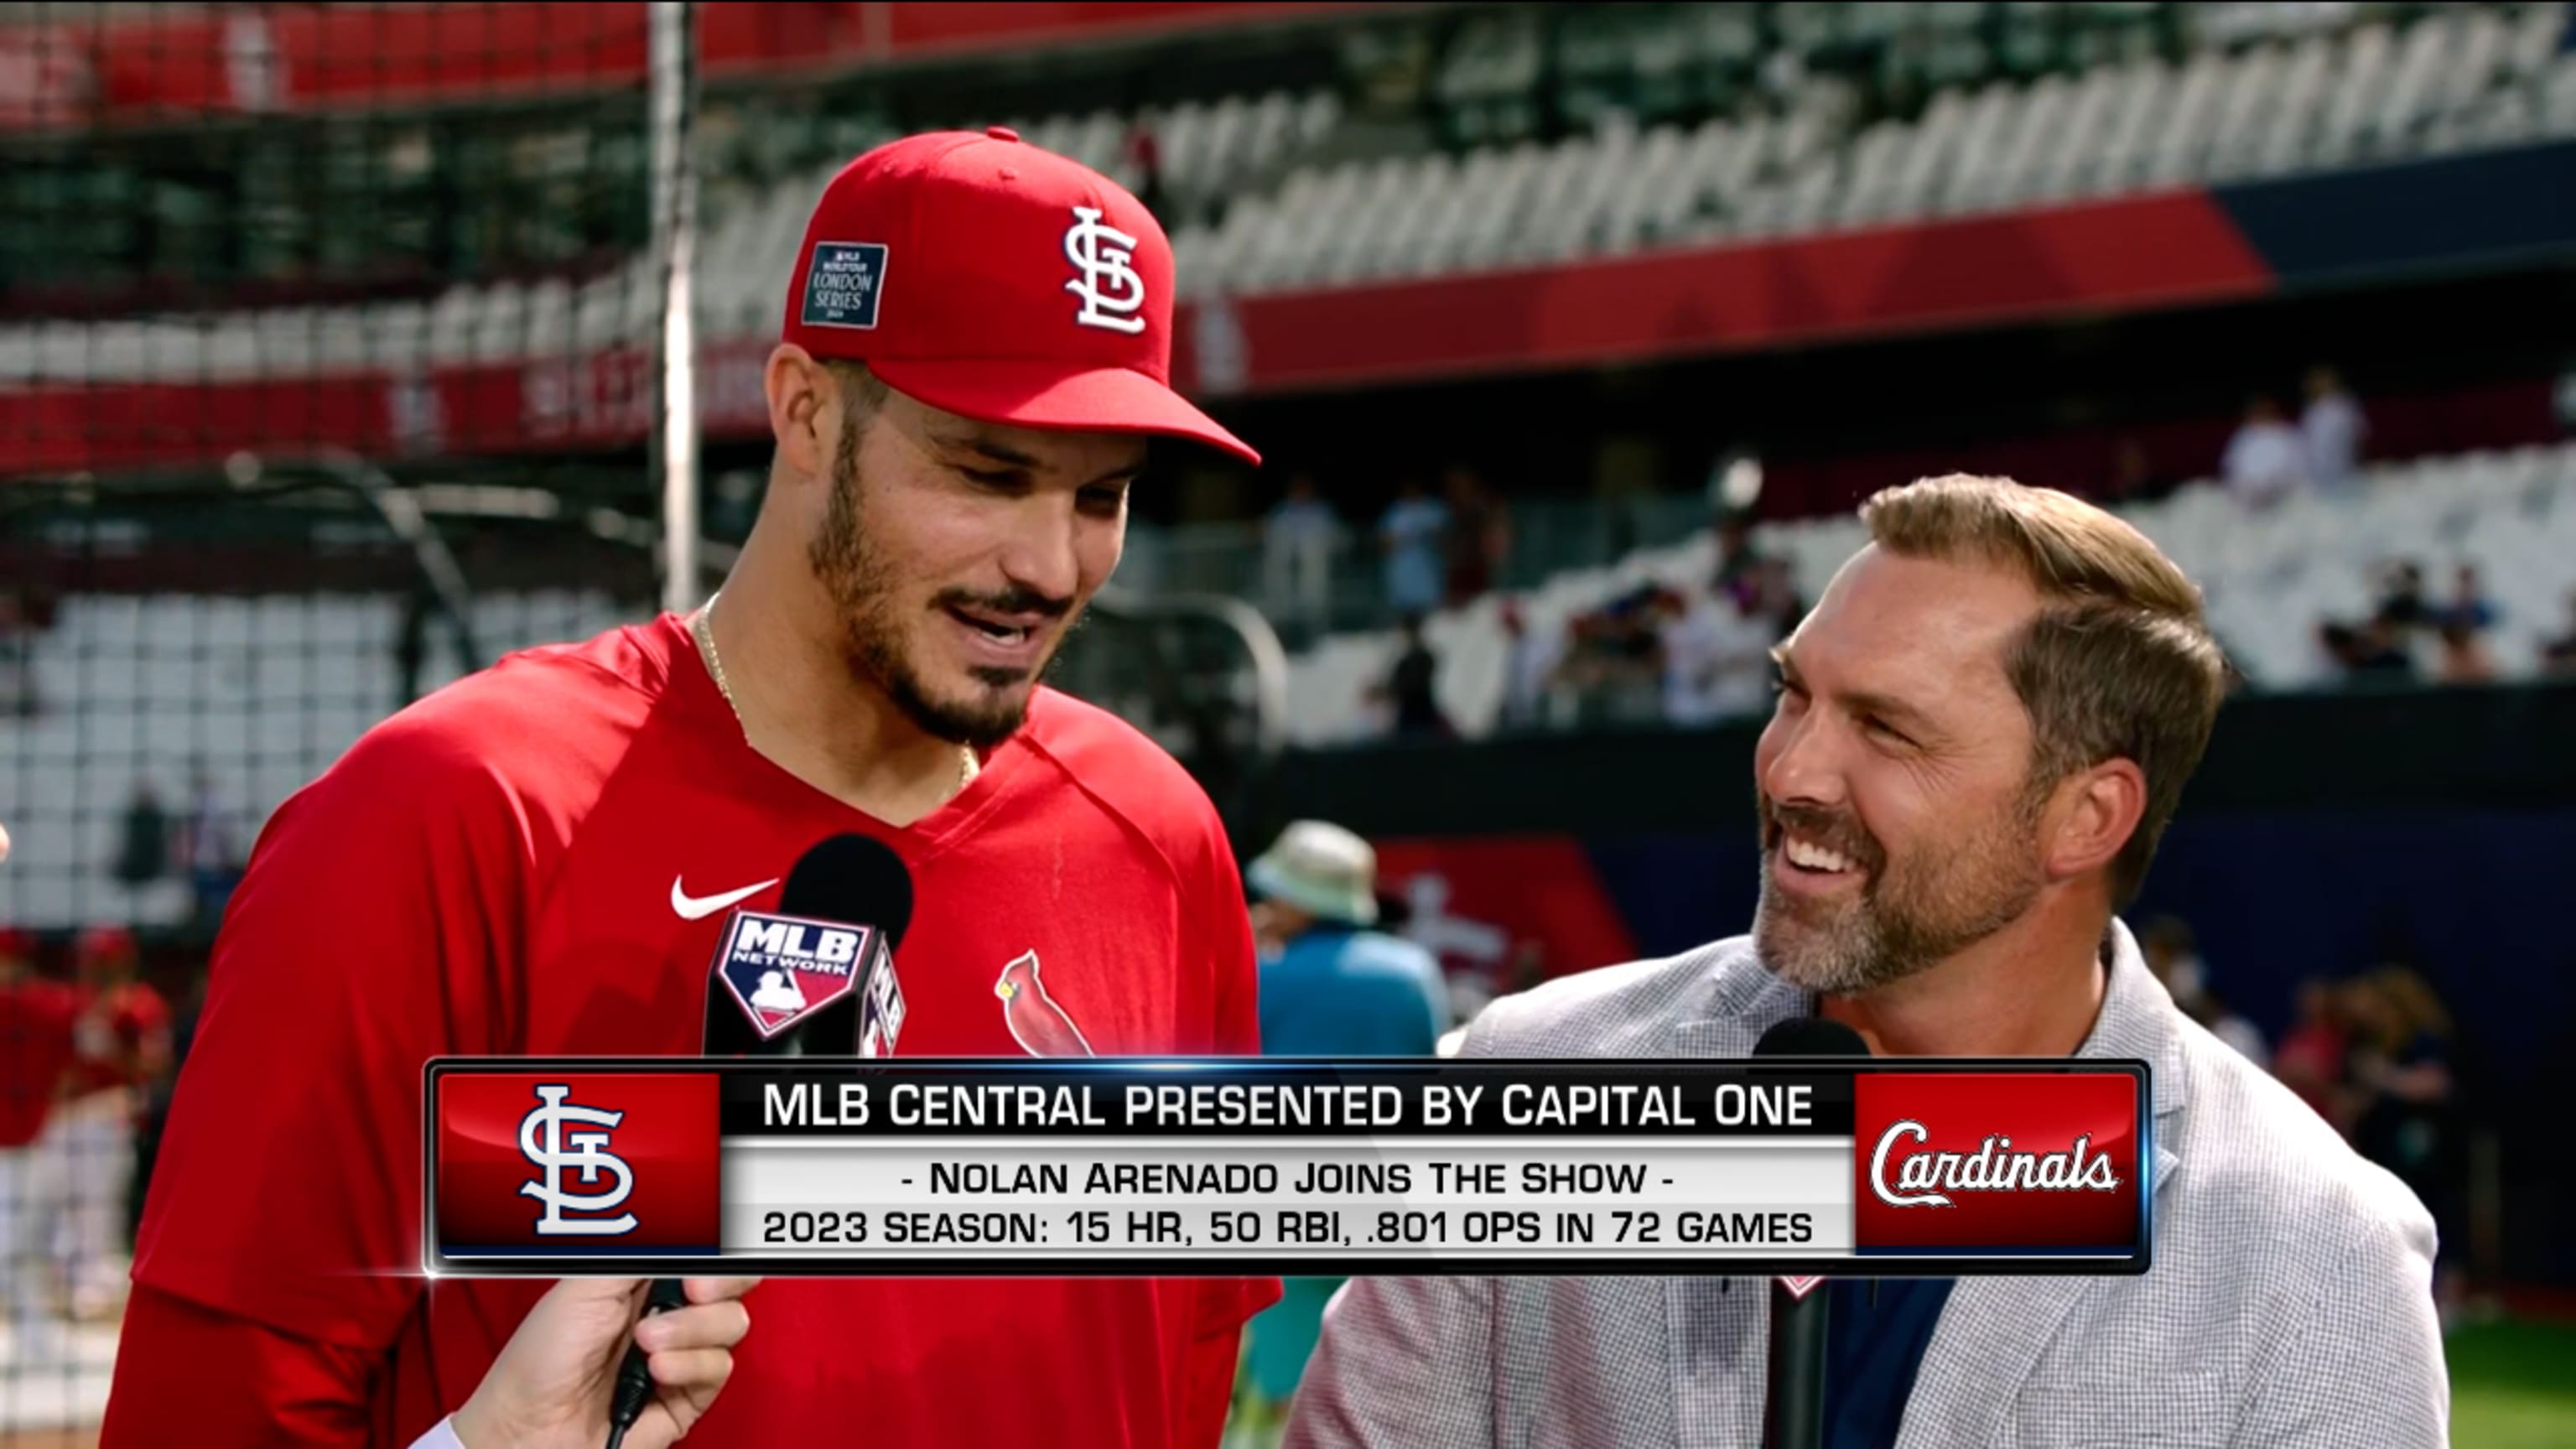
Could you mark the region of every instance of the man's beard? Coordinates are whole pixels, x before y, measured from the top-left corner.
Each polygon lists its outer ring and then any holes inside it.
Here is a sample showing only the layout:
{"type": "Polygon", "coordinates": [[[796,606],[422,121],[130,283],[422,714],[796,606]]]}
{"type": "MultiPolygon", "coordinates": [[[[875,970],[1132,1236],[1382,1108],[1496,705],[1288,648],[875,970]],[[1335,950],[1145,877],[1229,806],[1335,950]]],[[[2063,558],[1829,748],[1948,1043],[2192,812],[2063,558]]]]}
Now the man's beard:
{"type": "Polygon", "coordinates": [[[2031,788],[1996,818],[1982,823],[1960,841],[1919,844],[1905,861],[1890,863],[1887,853],[1854,816],[1774,805],[1765,797],[1757,799],[1764,849],[1761,890],[1754,930],[1757,953],[1767,968],[1793,985],[1818,994],[1851,995],[1882,987],[1925,971],[2017,920],[2032,906],[2042,883],[2034,840],[2044,792],[2031,788]],[[1772,859],[1784,849],[1784,829],[1850,858],[1867,877],[1857,900],[1820,900],[1787,895],[1774,889],[1772,859]]]}
{"type": "MultiPolygon", "coordinates": [[[[833,461],[830,492],[823,527],[809,545],[809,563],[843,620],[842,654],[854,677],[881,690],[918,729],[935,738],[983,750],[999,744],[1018,731],[1025,719],[1028,694],[1010,689],[1028,677],[1021,670],[974,667],[969,674],[992,689],[967,700],[945,701],[932,698],[905,649],[890,566],[860,515],[856,461],[859,427],[855,423],[844,427],[833,461]]],[[[953,587],[932,600],[934,610],[963,605],[1007,613],[1039,612],[1058,618],[1071,611],[1071,603],[1020,590],[988,595],[953,587]]],[[[1041,677],[1056,659],[1053,650],[1029,673],[1041,677]]]]}

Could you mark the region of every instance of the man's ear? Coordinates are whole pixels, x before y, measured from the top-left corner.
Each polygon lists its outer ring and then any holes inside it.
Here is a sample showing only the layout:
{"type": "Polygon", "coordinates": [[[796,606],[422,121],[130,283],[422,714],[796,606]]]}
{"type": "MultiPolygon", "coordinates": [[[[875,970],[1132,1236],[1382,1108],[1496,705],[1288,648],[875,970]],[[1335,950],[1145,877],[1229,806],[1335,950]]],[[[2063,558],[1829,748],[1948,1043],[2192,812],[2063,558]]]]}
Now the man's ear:
{"type": "Polygon", "coordinates": [[[2044,869],[2051,878],[2068,879],[2110,866],[2139,827],[2147,800],[2143,770],[2133,761],[2117,757],[2067,778],[2058,788],[2045,844],[2044,869]]]}
{"type": "Polygon", "coordinates": [[[764,391],[779,462],[799,477],[827,478],[838,431],[838,385],[825,366],[799,345],[782,343],[771,352],[764,369],[764,391]]]}

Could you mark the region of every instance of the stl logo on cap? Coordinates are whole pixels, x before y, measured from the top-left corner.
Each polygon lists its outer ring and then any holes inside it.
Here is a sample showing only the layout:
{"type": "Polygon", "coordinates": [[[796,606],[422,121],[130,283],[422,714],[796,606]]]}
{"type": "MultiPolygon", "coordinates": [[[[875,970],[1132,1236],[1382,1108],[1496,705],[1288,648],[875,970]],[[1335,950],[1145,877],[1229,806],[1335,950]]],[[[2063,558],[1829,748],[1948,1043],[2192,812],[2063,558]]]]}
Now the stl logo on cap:
{"type": "Polygon", "coordinates": [[[1104,224],[1101,209],[1079,205],[1073,208],[1076,220],[1064,236],[1064,253],[1080,274],[1064,287],[1083,300],[1075,319],[1077,323],[1135,335],[1144,331],[1146,320],[1138,314],[1145,300],[1144,283],[1132,264],[1137,238],[1104,224]]]}

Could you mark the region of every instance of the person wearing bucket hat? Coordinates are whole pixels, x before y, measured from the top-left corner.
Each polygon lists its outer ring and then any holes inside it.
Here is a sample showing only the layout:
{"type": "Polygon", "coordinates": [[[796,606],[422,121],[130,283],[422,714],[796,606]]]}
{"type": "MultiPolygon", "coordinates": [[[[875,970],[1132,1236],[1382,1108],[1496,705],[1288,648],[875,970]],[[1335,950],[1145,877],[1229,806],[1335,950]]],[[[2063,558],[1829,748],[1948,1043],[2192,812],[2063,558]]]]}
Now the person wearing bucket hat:
{"type": "Polygon", "coordinates": [[[206,1004],[154,1181],[101,1449],[232,1443],[597,1449],[607,1422],[601,1365],[648,1336],[662,1393],[626,1448],[864,1443],[879,1449],[1047,1443],[1057,1449],[1214,1449],[1224,1430],[1243,1323],[1279,1293],[1273,1278],[786,1279],[716,1292],[632,1330],[629,1299],[419,1273],[422,1061],[437,1055],[697,1055],[708,967],[731,908],[777,910],[781,881],[818,840],[858,832],[888,844],[911,871],[917,909],[899,952],[906,1056],[1195,1055],[1257,1052],[1257,972],[1238,867],[1214,808],[1181,766],[1125,722],[1041,685],[1048,663],[1121,557],[1129,491],[1155,438],[1258,457],[1170,388],[1174,259],[1154,218],[1112,180],[999,130],[911,136],[854,159],[821,191],[785,287],[780,335],[761,372],[775,455],[754,526],[720,590],[700,609],[514,656],[381,724],[272,819],[226,911],[206,1004]],[[317,905],[367,928],[363,961],[312,921],[317,905]]]}
{"type": "MultiPolygon", "coordinates": [[[[1413,942],[1370,928],[1379,920],[1375,850],[1358,834],[1328,821],[1293,822],[1245,871],[1259,935],[1273,943],[1261,965],[1260,1010],[1264,1052],[1292,1056],[1431,1056],[1452,1019],[1445,981],[1432,954],[1413,942]]],[[[1257,1421],[1275,1417],[1289,1401],[1321,1331],[1323,1308],[1343,1280],[1336,1278],[1286,1279],[1281,1301],[1251,1321],[1247,1362],[1250,1416],[1257,1421]]]]}

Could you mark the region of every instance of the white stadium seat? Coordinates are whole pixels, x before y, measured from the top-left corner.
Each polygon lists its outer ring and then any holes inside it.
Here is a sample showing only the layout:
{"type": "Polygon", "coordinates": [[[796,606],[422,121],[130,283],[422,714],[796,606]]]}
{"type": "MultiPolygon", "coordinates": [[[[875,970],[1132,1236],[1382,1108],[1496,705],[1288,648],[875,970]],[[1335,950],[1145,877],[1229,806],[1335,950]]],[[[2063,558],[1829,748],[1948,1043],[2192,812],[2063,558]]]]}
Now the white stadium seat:
{"type": "MultiPolygon", "coordinates": [[[[1475,15],[1430,71],[1439,102],[1479,111],[1493,139],[1460,152],[1401,147],[1400,131],[1373,115],[1344,146],[1344,100],[1334,88],[1224,95],[1133,114],[1105,108],[1028,118],[1019,128],[1031,141],[1123,176],[1131,132],[1142,123],[1158,137],[1166,186],[1185,209],[1170,225],[1186,256],[1180,284],[1193,299],[1424,276],[2041,205],[2138,189],[2296,172],[2576,134],[2576,55],[2560,51],[2569,5],[2440,7],[2395,23],[2379,7],[2239,6],[2199,13],[2201,43],[2176,67],[2149,54],[2018,81],[1938,86],[1922,111],[1856,126],[1832,79],[1809,79],[1781,106],[1690,98],[1709,68],[1753,69],[1763,61],[1758,28],[1730,7],[1696,7],[1662,20],[1624,19],[1594,35],[1606,78],[1629,74],[1654,93],[1637,103],[1659,118],[1687,100],[1707,119],[1641,130],[1611,85],[1583,103],[1591,131],[1542,144],[1521,124],[1550,65],[1545,27],[1523,12],[1475,15]]],[[[0,325],[0,381],[249,380],[492,364],[650,340],[662,300],[639,256],[611,276],[581,282],[460,281],[431,300],[96,323],[19,322],[0,325]]],[[[774,329],[810,205],[835,166],[823,165],[774,183],[711,177],[696,296],[709,342],[761,337],[774,329]]],[[[1789,7],[1776,17],[1791,51],[1882,43],[1977,47],[1986,6],[1789,7]]],[[[876,124],[843,117],[836,136],[873,136],[876,124]]]]}

